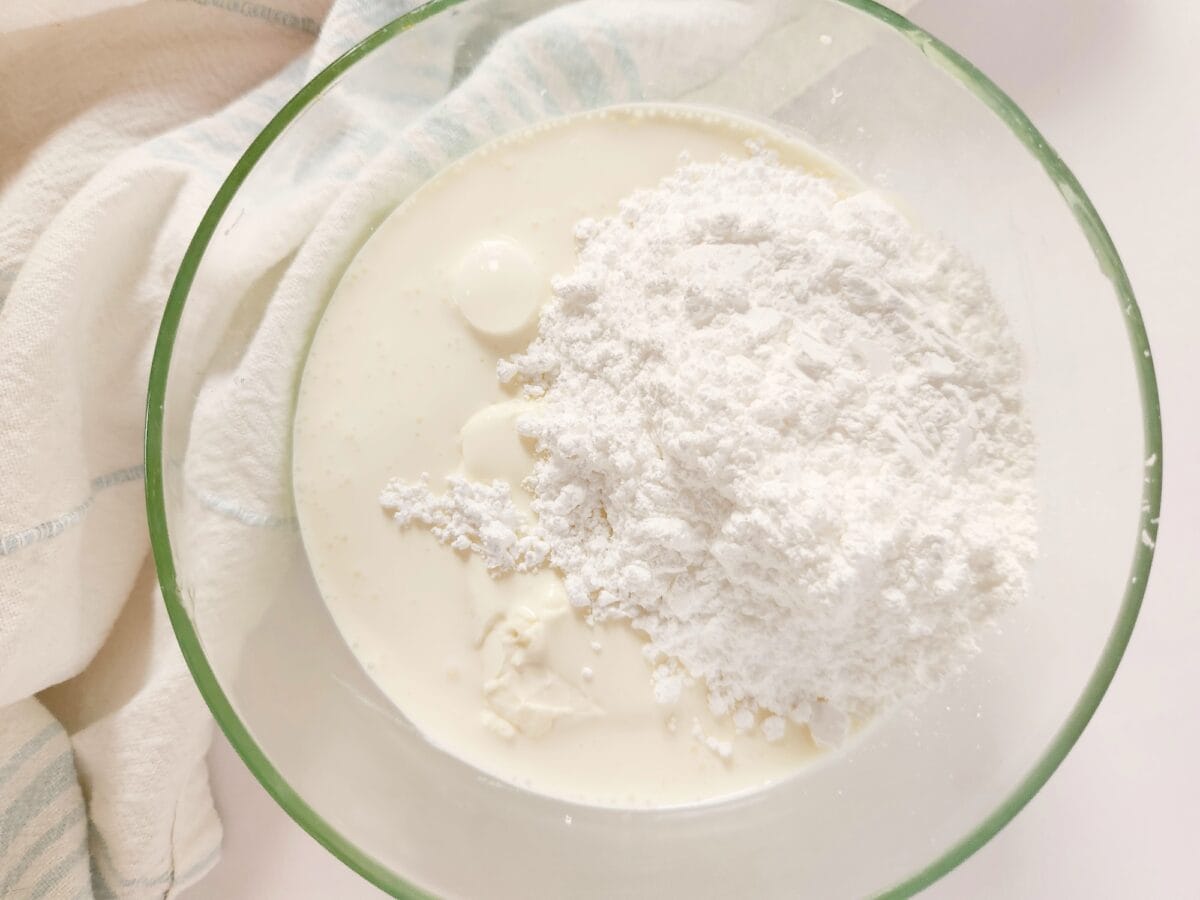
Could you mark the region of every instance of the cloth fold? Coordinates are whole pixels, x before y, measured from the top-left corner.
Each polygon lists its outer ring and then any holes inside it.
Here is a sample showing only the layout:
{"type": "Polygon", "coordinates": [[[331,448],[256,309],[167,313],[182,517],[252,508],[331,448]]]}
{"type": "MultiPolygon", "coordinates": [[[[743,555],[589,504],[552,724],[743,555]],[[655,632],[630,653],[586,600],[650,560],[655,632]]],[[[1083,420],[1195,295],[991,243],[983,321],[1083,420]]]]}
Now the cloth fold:
{"type": "MultiPolygon", "coordinates": [[[[203,759],[213,728],[174,641],[150,561],[142,488],[142,436],[146,383],[159,319],[180,259],[204,211],[237,158],[274,113],[313,75],[372,30],[419,4],[417,0],[60,0],[0,11],[0,897],[161,897],[175,895],[206,872],[219,857],[220,826],[212,805],[203,759]]],[[[243,530],[276,528],[292,516],[285,439],[263,440],[263,428],[284,434],[307,333],[363,234],[434,171],[495,135],[549,115],[647,96],[724,100],[745,87],[730,71],[747,64],[800,67],[814,82],[854,47],[804,57],[783,39],[748,57],[782,15],[808,14],[809,5],[771,0],[585,0],[548,11],[545,0],[475,0],[439,29],[416,29],[403,54],[381,54],[361,92],[311,111],[329,117],[328,140],[282,170],[277,198],[242,221],[245,250],[212,264],[188,305],[214,322],[211,345],[196,340],[186,353],[219,354],[225,327],[254,329],[220,376],[199,386],[182,468],[192,533],[172,536],[206,549],[213,596],[237,599],[217,614],[254,619],[268,600],[254,591],[243,530]],[[255,409],[253,420],[227,414],[230,409],[255,409]]],[[[236,666],[237,646],[212,649],[220,665],[236,666]]]]}
{"type": "Polygon", "coordinates": [[[169,897],[204,874],[219,858],[221,831],[210,796],[204,759],[213,726],[174,641],[150,561],[143,495],[142,434],[147,373],[162,307],[187,241],[219,185],[247,144],[313,71],[413,3],[341,4],[337,37],[315,37],[330,0],[275,0],[271,4],[195,0],[91,0],[8,5],[0,10],[0,897],[169,897]]]}

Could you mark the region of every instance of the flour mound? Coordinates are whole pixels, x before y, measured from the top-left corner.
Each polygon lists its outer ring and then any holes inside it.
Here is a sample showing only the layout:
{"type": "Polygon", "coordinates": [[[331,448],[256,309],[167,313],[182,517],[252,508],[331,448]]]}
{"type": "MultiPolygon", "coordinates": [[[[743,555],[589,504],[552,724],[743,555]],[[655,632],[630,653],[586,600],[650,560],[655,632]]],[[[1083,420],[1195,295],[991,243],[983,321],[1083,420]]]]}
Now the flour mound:
{"type": "Polygon", "coordinates": [[[527,351],[499,364],[498,375],[543,402],[518,424],[535,441],[540,455],[529,481],[537,523],[524,522],[508,503],[479,504],[476,491],[501,491],[451,480],[451,494],[436,499],[423,484],[391,506],[399,515],[428,522],[442,541],[479,552],[496,571],[533,568],[545,559],[563,574],[570,602],[598,620],[624,618],[644,634],[657,669],[704,681],[714,713],[761,713],[807,724],[822,743],[839,743],[852,721],[938,686],[973,656],[982,629],[1027,592],[1026,569],[1034,553],[1033,440],[1019,395],[1019,358],[1002,314],[979,272],[955,250],[918,234],[896,210],[871,191],[842,198],[828,181],[782,165],[758,149],[748,158],[682,166],[654,188],[633,193],[612,217],[578,223],[578,267],[554,282],[554,296],[527,351]]]}

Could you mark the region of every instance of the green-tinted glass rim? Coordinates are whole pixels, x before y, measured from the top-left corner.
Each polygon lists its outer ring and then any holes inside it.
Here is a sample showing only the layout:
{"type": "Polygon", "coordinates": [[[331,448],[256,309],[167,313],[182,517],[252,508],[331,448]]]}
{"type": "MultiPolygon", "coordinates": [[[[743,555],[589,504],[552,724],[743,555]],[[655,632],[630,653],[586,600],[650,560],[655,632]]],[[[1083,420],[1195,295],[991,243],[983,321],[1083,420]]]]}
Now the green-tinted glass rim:
{"type": "MultiPolygon", "coordinates": [[[[934,63],[956,78],[995,112],[1038,160],[1063,195],[1089,241],[1103,271],[1111,281],[1125,315],[1142,402],[1145,451],[1148,459],[1141,515],[1129,581],[1118,615],[1099,661],[1068,718],[1032,770],[985,820],[939,857],[880,896],[891,898],[910,897],[952,870],[1000,831],[1037,793],[1069,752],[1095,711],[1113,677],[1130,638],[1142,602],[1152,562],[1161,498],[1163,459],[1160,401],[1147,334],[1129,279],[1104,224],[1074,175],[1018,106],[969,61],[906,18],[870,0],[838,0],[896,29],[934,63]]],[[[312,808],[284,779],[253,739],[234,710],[206,658],[178,591],[164,505],[163,412],[170,362],[182,311],[202,258],[217,225],[250,171],[285,128],[344,72],[404,30],[466,0],[433,0],[383,26],[329,65],[301,89],[264,128],[235,165],[206,212],[186,252],[168,299],[157,339],[149,379],[145,444],[147,509],[152,549],[168,613],[185,659],[200,690],[225,735],[262,786],[298,824],[339,859],[374,884],[397,897],[413,898],[430,896],[359,849],[312,808]]]]}

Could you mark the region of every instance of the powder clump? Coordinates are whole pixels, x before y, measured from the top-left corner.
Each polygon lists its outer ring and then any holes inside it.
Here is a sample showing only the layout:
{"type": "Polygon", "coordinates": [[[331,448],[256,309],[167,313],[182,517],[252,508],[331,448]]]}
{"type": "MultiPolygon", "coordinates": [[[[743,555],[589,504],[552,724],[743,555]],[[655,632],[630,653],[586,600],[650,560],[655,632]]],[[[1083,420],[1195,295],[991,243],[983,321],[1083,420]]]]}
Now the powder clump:
{"type": "Polygon", "coordinates": [[[535,520],[516,511],[503,482],[485,485],[451,477],[448,494],[434,495],[427,484],[390,483],[380,499],[401,524],[422,521],[446,544],[479,553],[496,573],[551,565],[562,573],[570,601],[597,620],[624,619],[646,635],[655,672],[656,692],[669,698],[682,675],[705,683],[713,711],[762,713],[765,736],[777,740],[787,720],[804,723],[822,744],[840,743],[853,721],[940,685],[976,652],[981,631],[1027,592],[1026,569],[1034,554],[1033,439],[1021,402],[1019,357],[1002,313],[980,272],[952,247],[924,236],[875,192],[840,195],[832,182],[783,165],[770,153],[756,148],[747,158],[685,164],[655,187],[631,194],[613,216],[578,223],[578,266],[555,283],[530,347],[498,365],[498,376],[540,403],[517,423],[522,434],[535,440],[539,457],[528,481],[535,520]]]}

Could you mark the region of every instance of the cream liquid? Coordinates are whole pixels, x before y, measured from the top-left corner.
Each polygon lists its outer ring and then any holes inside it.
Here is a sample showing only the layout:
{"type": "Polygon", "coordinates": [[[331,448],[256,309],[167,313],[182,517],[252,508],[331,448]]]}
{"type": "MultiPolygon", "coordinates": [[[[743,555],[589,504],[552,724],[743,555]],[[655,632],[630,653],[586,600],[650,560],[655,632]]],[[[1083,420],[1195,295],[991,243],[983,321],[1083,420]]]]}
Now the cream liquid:
{"type": "Polygon", "coordinates": [[[628,107],[570,118],[493,143],[452,166],[411,197],[378,228],[348,269],[317,330],[302,379],[294,436],[296,502],[308,558],[331,615],[366,671],[430,741],[493,776],[542,793],[599,805],[650,807],[695,803],[772,784],[797,770],[816,753],[805,729],[789,724],[783,740],[768,742],[757,727],[738,735],[730,720],[709,715],[702,685],[690,685],[676,704],[658,704],[639,635],[622,623],[590,627],[582,614],[568,608],[557,574],[489,576],[479,559],[442,546],[423,527],[398,528],[379,505],[379,492],[391,477],[414,480],[427,471],[436,490],[446,474],[510,481],[517,505],[529,505],[520,484],[534,460],[512,426],[523,402],[496,381],[495,362],[529,343],[552,275],[572,270],[575,258],[573,226],[580,218],[611,215],[622,197],[674,171],[684,151],[696,162],[747,154],[747,139],[768,145],[789,163],[851,183],[812,151],[747,121],[679,107],[628,107]],[[717,750],[732,741],[727,758],[717,750]]]}

